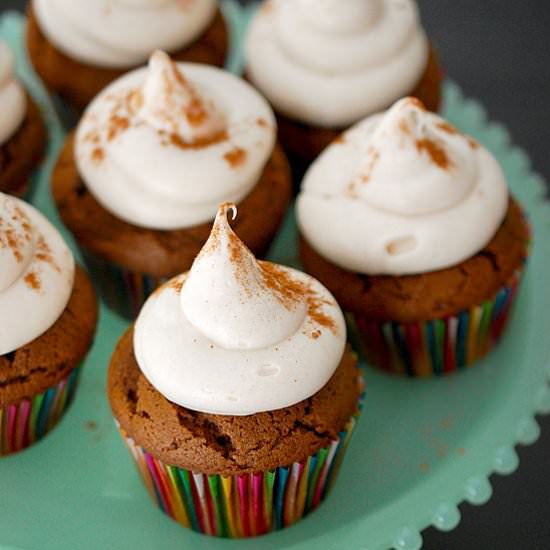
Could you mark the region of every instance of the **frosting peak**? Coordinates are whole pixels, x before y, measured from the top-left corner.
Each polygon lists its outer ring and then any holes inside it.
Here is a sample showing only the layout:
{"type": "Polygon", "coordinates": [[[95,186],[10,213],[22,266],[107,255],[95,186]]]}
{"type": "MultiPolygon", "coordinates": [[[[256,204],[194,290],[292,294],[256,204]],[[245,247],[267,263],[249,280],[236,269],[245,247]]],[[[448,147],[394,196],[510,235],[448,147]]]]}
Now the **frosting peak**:
{"type": "Polygon", "coordinates": [[[366,150],[357,175],[350,187],[350,192],[389,212],[405,215],[419,215],[443,210],[459,203],[471,192],[478,174],[471,141],[440,118],[429,113],[418,99],[405,97],[386,112],[371,135],[365,137],[366,150]]]}
{"type": "Polygon", "coordinates": [[[210,99],[206,98],[185,77],[183,73],[167,54],[157,49],[152,55],[149,62],[148,74],[142,89],[143,102],[138,114],[149,124],[161,131],[177,135],[187,144],[195,144],[212,140],[222,135],[225,129],[225,118],[210,99]]]}
{"type": "Polygon", "coordinates": [[[35,339],[51,327],[64,310],[72,291],[74,271],[74,261],[70,251],[57,231],[46,218],[31,206],[17,198],[0,194],[0,310],[6,314],[0,319],[0,356],[13,351],[35,339]]]}
{"type": "Polygon", "coordinates": [[[26,108],[25,92],[15,76],[13,55],[10,49],[2,42],[0,42],[0,145],[6,142],[17,130],[24,119],[26,108]]]}
{"type": "Polygon", "coordinates": [[[191,268],[181,293],[181,302],[184,313],[190,322],[207,337],[225,349],[257,349],[272,345],[294,334],[304,321],[307,311],[306,300],[298,285],[290,283],[284,289],[285,280],[278,286],[273,285],[270,274],[233,232],[228,222],[227,213],[232,210],[234,219],[236,215],[236,205],[226,203],[219,208],[210,237],[191,268]]]}
{"type": "Polygon", "coordinates": [[[236,210],[233,204],[225,203],[220,207],[209,239],[190,270],[166,283],[147,300],[135,324],[134,337],[135,356],[141,370],[153,386],[172,402],[191,409],[215,414],[244,415],[287,407],[311,396],[324,386],[336,369],[344,351],[346,332],[343,315],[332,295],[316,280],[304,273],[276,264],[258,261],[233,232],[227,218],[231,210],[235,216],[236,210]]]}

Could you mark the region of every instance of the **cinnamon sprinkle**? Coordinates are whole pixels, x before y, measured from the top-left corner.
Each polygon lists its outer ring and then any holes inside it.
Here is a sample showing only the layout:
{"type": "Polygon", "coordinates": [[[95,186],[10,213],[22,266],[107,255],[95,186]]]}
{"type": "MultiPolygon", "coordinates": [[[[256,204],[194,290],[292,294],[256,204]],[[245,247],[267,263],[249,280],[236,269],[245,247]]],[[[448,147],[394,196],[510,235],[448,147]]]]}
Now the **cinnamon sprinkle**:
{"type": "Polygon", "coordinates": [[[264,118],[260,117],[256,119],[256,122],[258,126],[264,128],[268,128],[269,126],[268,122],[264,119],[264,118]]]}
{"type": "Polygon", "coordinates": [[[364,183],[368,182],[377,163],[378,163],[380,156],[380,152],[374,149],[371,145],[368,150],[368,154],[370,155],[370,160],[365,174],[361,175],[361,179],[364,183]]]}
{"type": "Polygon", "coordinates": [[[99,147],[95,147],[92,151],[91,156],[92,160],[97,163],[99,163],[104,160],[105,154],[103,149],[99,147]]]}
{"type": "Polygon", "coordinates": [[[28,287],[34,290],[40,290],[41,288],[41,284],[40,280],[35,272],[30,272],[25,275],[24,280],[28,287]]]}
{"type": "Polygon", "coordinates": [[[115,138],[121,133],[125,131],[129,128],[129,119],[115,114],[112,114],[109,120],[109,124],[107,132],[107,140],[111,141],[115,138]]]}
{"type": "Polygon", "coordinates": [[[433,163],[443,170],[447,170],[452,167],[452,163],[447,154],[444,148],[434,141],[427,138],[424,138],[416,141],[416,148],[420,153],[425,152],[429,155],[433,163]]]}
{"type": "Polygon", "coordinates": [[[236,168],[242,165],[246,161],[247,155],[247,151],[239,147],[234,147],[231,151],[227,152],[224,156],[224,158],[232,168],[236,168]]]}
{"type": "MultiPolygon", "coordinates": [[[[196,139],[192,142],[188,143],[181,138],[178,134],[174,133],[169,135],[169,140],[170,144],[182,149],[200,149],[228,140],[228,136],[227,131],[223,130],[211,136],[196,139]]],[[[158,133],[162,136],[166,135],[166,133],[162,131],[158,133]]]]}
{"type": "Polygon", "coordinates": [[[323,305],[331,305],[330,301],[324,300],[309,286],[304,283],[293,278],[290,273],[275,264],[264,261],[258,261],[264,282],[267,288],[273,291],[275,295],[281,303],[287,309],[292,309],[303,298],[305,298],[308,312],[308,317],[319,326],[330,329],[332,332],[336,332],[336,325],[333,318],[323,312],[323,305]]]}
{"type": "Polygon", "coordinates": [[[37,260],[47,263],[54,269],[58,272],[61,272],[61,270],[54,260],[51,250],[43,235],[39,235],[37,242],[36,248],[36,252],[35,256],[37,260]]]}

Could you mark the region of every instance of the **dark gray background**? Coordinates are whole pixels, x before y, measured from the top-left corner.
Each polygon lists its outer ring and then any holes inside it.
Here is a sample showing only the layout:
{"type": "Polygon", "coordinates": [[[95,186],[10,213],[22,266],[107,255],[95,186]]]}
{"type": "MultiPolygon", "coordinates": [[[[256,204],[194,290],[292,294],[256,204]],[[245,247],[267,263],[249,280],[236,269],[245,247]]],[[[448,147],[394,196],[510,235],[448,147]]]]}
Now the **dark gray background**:
{"type": "MultiPolygon", "coordinates": [[[[424,24],[437,49],[448,76],[458,82],[466,94],[481,99],[488,111],[490,118],[501,121],[508,126],[516,143],[526,149],[533,161],[534,168],[548,178],[550,174],[550,1],[544,0],[419,0],[424,24]]],[[[519,449],[520,469],[510,477],[492,477],[494,497],[483,507],[461,506],[462,520],[458,528],[447,535],[428,528],[424,533],[425,550],[550,550],[550,417],[541,420],[542,436],[535,446],[519,449]]],[[[0,0],[0,9],[22,8],[25,0],[0,0]]]]}

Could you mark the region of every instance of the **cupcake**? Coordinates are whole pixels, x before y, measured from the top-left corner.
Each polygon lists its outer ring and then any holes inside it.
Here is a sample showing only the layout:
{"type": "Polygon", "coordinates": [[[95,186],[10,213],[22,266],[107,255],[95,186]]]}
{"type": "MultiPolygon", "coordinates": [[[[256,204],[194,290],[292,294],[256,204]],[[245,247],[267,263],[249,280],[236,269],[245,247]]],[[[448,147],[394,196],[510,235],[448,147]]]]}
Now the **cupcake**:
{"type": "Polygon", "coordinates": [[[268,103],[246,82],[220,69],[202,65],[174,63],[160,50],[152,56],[149,66],[130,73],[104,90],[88,107],[77,130],[67,141],[53,174],[53,193],[62,219],[75,236],[108,305],[123,315],[134,318],[146,298],[159,283],[188,269],[208,237],[218,204],[226,200],[238,202],[241,215],[235,226],[238,234],[256,255],[265,253],[281,222],[291,194],[290,176],[285,156],[275,142],[276,128],[274,117],[268,103]]]}
{"type": "Polygon", "coordinates": [[[29,189],[31,174],[41,159],[44,151],[46,134],[44,125],[38,108],[16,78],[14,70],[14,59],[12,53],[4,43],[0,42],[0,192],[10,193],[19,196],[24,196],[29,189]]]}
{"type": "Polygon", "coordinates": [[[306,166],[347,127],[368,115],[381,111],[406,94],[420,98],[430,110],[437,111],[440,101],[441,72],[433,49],[420,24],[415,0],[347,0],[343,9],[341,0],[266,0],[253,19],[246,40],[246,69],[248,77],[273,105],[278,117],[280,140],[293,161],[306,166]]]}
{"type": "Polygon", "coordinates": [[[82,109],[107,85],[130,70],[144,64],[155,49],[168,50],[176,60],[224,66],[228,40],[224,20],[215,0],[72,0],[68,2],[61,0],[33,0],[28,4],[26,41],[29,56],[37,72],[51,92],[57,94],[72,106],[82,109]]]}
{"type": "Polygon", "coordinates": [[[429,376],[448,373],[471,365],[495,346],[502,335],[521,277],[528,253],[530,230],[521,208],[509,194],[505,177],[495,158],[475,140],[462,134],[442,118],[425,110],[418,100],[407,98],[398,102],[386,113],[368,117],[345,133],[314,162],[305,176],[297,203],[301,242],[301,258],[306,269],[332,291],[342,307],[353,315],[368,361],[386,370],[411,376],[429,376]],[[329,231],[325,230],[328,220],[333,220],[329,231]]]}
{"type": "Polygon", "coordinates": [[[201,533],[226,537],[250,537],[287,527],[317,507],[333,484],[358,413],[361,397],[360,378],[355,357],[346,345],[346,330],[343,316],[333,297],[322,285],[308,275],[286,267],[257,260],[230,228],[226,215],[235,205],[221,205],[210,236],[189,272],[171,279],[148,299],[135,324],[120,340],[109,365],[108,392],[113,414],[154,502],[173,519],[201,533]]]}
{"type": "Polygon", "coordinates": [[[17,452],[29,446],[47,434],[58,422],[73,399],[79,376],[81,363],[93,341],[97,315],[96,299],[91,284],[82,270],[76,266],[71,252],[53,225],[33,207],[19,199],[0,193],[0,310],[3,314],[0,323],[0,456],[17,452]]]}

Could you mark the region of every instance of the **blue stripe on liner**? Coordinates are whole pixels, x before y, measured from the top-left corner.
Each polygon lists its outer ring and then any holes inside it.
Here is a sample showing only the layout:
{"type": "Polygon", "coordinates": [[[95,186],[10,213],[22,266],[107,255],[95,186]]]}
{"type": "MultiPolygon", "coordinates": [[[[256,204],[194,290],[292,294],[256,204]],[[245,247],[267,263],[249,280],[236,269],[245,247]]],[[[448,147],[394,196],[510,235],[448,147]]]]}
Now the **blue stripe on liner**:
{"type": "Polygon", "coordinates": [[[456,338],[456,358],[457,368],[461,369],[466,366],[466,344],[468,332],[469,320],[469,313],[463,310],[459,315],[458,320],[458,324],[456,338]]]}
{"type": "Polygon", "coordinates": [[[283,517],[285,490],[289,473],[288,468],[281,467],[277,469],[276,476],[274,506],[274,516],[276,529],[280,529],[284,526],[283,517]]]}

